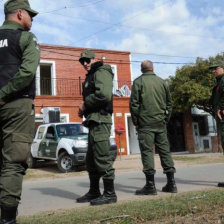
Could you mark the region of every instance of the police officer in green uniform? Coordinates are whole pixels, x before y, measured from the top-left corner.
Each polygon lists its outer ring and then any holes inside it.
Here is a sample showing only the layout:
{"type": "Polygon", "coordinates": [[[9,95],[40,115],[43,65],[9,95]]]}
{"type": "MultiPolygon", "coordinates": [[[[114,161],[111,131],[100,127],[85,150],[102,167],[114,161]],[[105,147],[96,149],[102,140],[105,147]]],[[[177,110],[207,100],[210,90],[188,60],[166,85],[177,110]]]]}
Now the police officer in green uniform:
{"type": "Polygon", "coordinates": [[[142,75],[134,80],[132,90],[130,101],[130,109],[133,123],[136,127],[137,131],[143,166],[143,171],[146,177],[146,185],[141,189],[136,191],[136,195],[156,195],[157,191],[155,187],[154,176],[155,172],[154,165],[154,155],[153,148],[154,144],[159,153],[159,154],[164,172],[167,176],[167,184],[162,189],[163,192],[169,192],[176,193],[177,189],[174,178],[174,171],[175,173],[174,163],[170,153],[169,144],[167,137],[167,130],[166,125],[170,118],[172,109],[170,92],[168,87],[164,80],[155,75],[153,71],[153,65],[151,61],[147,60],[142,62],[141,67],[142,75]]]}
{"type": "MultiPolygon", "coordinates": [[[[213,87],[211,99],[210,100],[212,105],[212,109],[213,115],[216,120],[218,132],[220,133],[221,139],[221,143],[223,150],[224,148],[224,62],[220,60],[216,61],[209,67],[209,68],[216,79],[216,83],[214,87],[213,87]]],[[[224,182],[219,182],[218,185],[218,187],[224,187],[224,182]]]]}
{"type": "Polygon", "coordinates": [[[0,195],[1,217],[1,223],[8,223],[12,224],[16,223],[16,218],[17,208],[20,201],[23,177],[27,168],[27,160],[30,150],[31,143],[34,135],[34,109],[33,100],[35,96],[35,74],[40,58],[40,50],[35,35],[29,32],[32,25],[32,18],[39,13],[31,9],[28,0],[9,0],[4,4],[5,21],[0,28],[0,147],[1,151],[0,156],[0,195]]]}
{"type": "Polygon", "coordinates": [[[110,141],[109,141],[111,130],[112,120],[111,116],[113,112],[112,85],[113,87],[113,73],[110,65],[105,64],[101,61],[96,61],[94,51],[86,50],[81,53],[79,61],[87,72],[86,78],[83,84],[83,102],[80,104],[78,113],[80,117],[84,117],[87,119],[82,123],[89,128],[88,143],[88,149],[86,157],[86,165],[90,181],[90,189],[85,195],[77,199],[78,203],[86,202],[90,202],[91,205],[97,205],[115,203],[117,199],[114,188],[114,172],[112,155],[110,153],[110,141]],[[101,195],[99,187],[99,181],[102,176],[104,187],[104,193],[101,195]]]}

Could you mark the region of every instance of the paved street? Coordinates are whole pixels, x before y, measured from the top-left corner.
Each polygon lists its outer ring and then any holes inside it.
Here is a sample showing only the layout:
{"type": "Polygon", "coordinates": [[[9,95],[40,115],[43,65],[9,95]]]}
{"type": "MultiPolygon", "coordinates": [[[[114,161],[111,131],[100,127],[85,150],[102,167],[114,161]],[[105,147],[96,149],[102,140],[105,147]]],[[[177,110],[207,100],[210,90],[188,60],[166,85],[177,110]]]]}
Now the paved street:
{"type": "MultiPolygon", "coordinates": [[[[22,200],[19,209],[19,215],[31,215],[40,212],[61,209],[70,209],[85,206],[89,206],[88,203],[82,204],[76,203],[75,199],[88,191],[88,176],[79,176],[65,179],[56,179],[36,181],[30,181],[24,182],[22,200]]],[[[224,164],[211,164],[207,165],[200,165],[181,167],[177,169],[176,180],[179,192],[183,192],[208,188],[216,187],[218,181],[224,181],[224,164]]],[[[134,195],[135,190],[143,186],[145,182],[144,174],[139,170],[138,172],[129,171],[127,172],[118,172],[116,176],[116,190],[119,201],[139,198],[134,195]]],[[[161,188],[166,182],[166,178],[162,171],[158,169],[155,179],[159,195],[167,195],[161,192],[161,188]]],[[[143,196],[146,197],[153,197],[151,196],[143,196]]]]}

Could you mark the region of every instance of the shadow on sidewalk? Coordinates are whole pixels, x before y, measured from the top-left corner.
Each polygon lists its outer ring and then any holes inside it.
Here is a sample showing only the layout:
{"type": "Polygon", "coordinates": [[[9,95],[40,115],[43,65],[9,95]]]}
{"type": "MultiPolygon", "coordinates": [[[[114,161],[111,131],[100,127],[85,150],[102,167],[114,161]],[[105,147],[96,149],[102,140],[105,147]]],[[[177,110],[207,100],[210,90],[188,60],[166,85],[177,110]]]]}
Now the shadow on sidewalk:
{"type": "MultiPolygon", "coordinates": [[[[32,188],[32,190],[39,191],[44,195],[50,195],[63,198],[74,200],[83,195],[77,194],[78,192],[74,190],[74,192],[67,191],[54,187],[48,187],[46,188],[32,188]]],[[[145,179],[144,177],[140,177],[136,178],[134,177],[132,178],[128,178],[128,182],[129,181],[133,180],[133,184],[131,184],[125,185],[115,181],[115,190],[127,193],[134,194],[137,188],[139,190],[139,186],[136,186],[136,181],[138,181],[138,185],[142,186],[143,187],[145,183],[145,179]]],[[[185,185],[202,186],[212,187],[217,186],[217,181],[211,181],[213,180],[208,181],[204,180],[191,180],[187,179],[175,178],[177,186],[177,187],[181,188],[181,185],[185,185]]],[[[159,184],[164,185],[166,184],[166,177],[164,176],[164,177],[160,178],[162,177],[155,178],[155,185],[159,184]]],[[[86,189],[86,193],[89,189],[89,183],[87,182],[80,182],[78,183],[79,187],[86,189]]],[[[103,192],[103,186],[102,181],[101,179],[100,187],[102,194],[103,192]]]]}
{"type": "Polygon", "coordinates": [[[74,200],[78,197],[80,196],[74,192],[76,191],[72,192],[70,192],[68,191],[62,190],[58,188],[50,187],[46,187],[48,188],[32,188],[32,190],[38,191],[43,195],[51,195],[57,197],[65,198],[69,199],[74,200]]]}
{"type": "MultiPolygon", "coordinates": [[[[190,185],[194,185],[209,186],[207,187],[213,186],[217,184],[217,180],[214,181],[210,180],[211,181],[203,180],[197,180],[197,181],[195,180],[183,179],[175,177],[176,184],[179,185],[177,184],[190,185]]],[[[156,177],[155,175],[155,183],[164,183],[165,185],[166,181],[166,177],[164,174],[164,178],[162,177],[156,177]]],[[[130,179],[142,181],[142,183],[145,183],[145,179],[144,177],[140,177],[138,178],[130,178],[130,179]]]]}

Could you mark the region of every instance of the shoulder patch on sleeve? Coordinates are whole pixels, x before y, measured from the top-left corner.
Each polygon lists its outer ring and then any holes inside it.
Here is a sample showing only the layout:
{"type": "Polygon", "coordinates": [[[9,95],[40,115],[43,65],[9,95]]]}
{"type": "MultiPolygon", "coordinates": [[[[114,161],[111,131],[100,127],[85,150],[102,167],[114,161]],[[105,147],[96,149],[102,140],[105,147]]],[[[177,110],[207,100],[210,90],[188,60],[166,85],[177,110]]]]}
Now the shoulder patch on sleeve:
{"type": "Polygon", "coordinates": [[[37,38],[33,33],[29,33],[31,34],[32,41],[34,42],[35,47],[39,52],[40,50],[40,46],[37,38]]]}
{"type": "Polygon", "coordinates": [[[40,50],[40,46],[38,41],[36,37],[33,37],[33,41],[35,42],[35,47],[39,52],[40,50]]]}

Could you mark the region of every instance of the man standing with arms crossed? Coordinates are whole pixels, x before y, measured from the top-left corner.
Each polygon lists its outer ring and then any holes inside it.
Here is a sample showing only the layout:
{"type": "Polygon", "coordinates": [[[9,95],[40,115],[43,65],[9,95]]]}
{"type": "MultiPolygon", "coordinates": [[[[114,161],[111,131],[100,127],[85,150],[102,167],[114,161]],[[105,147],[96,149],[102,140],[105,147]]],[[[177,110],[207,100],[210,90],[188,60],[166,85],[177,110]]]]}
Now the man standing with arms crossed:
{"type": "Polygon", "coordinates": [[[170,92],[168,87],[164,80],[155,75],[153,71],[153,65],[151,61],[147,60],[142,62],[141,67],[142,75],[136,79],[134,81],[132,88],[130,103],[130,109],[133,123],[136,127],[138,134],[139,145],[140,147],[143,166],[143,171],[146,177],[146,185],[141,189],[136,191],[136,195],[156,195],[157,191],[155,187],[154,176],[155,172],[154,165],[154,154],[153,149],[154,143],[159,154],[164,173],[167,175],[167,184],[162,189],[163,192],[177,193],[177,189],[174,178],[175,169],[173,160],[170,153],[169,144],[167,137],[167,132],[166,125],[170,118],[172,109],[170,92]]]}
{"type": "Polygon", "coordinates": [[[27,168],[27,159],[30,152],[30,148],[34,133],[34,107],[33,100],[35,96],[35,74],[40,58],[40,50],[35,35],[29,32],[32,25],[32,18],[39,13],[31,9],[28,0],[9,0],[4,4],[5,21],[0,28],[0,147],[1,151],[0,156],[0,163],[1,167],[0,174],[0,195],[1,217],[1,224],[12,224],[16,223],[16,214],[22,191],[22,183],[23,177],[27,168]]]}
{"type": "Polygon", "coordinates": [[[83,101],[80,105],[78,115],[82,118],[84,114],[86,120],[82,123],[89,128],[88,143],[88,149],[86,157],[86,165],[90,181],[90,189],[85,195],[77,199],[78,203],[88,202],[92,205],[98,205],[114,203],[118,200],[114,189],[114,172],[112,155],[110,153],[110,137],[112,121],[113,105],[112,91],[113,83],[113,73],[110,65],[103,64],[103,62],[95,60],[95,53],[89,50],[84,50],[81,54],[79,61],[87,72],[86,78],[83,84],[83,101]],[[100,194],[99,183],[101,176],[103,178],[104,190],[103,196],[100,194]]]}
{"type": "MultiPolygon", "coordinates": [[[[224,61],[218,60],[219,61],[215,61],[209,68],[216,79],[216,83],[214,87],[213,87],[211,99],[210,99],[212,106],[213,117],[216,119],[217,127],[217,129],[221,137],[221,143],[223,150],[224,148],[224,61]]],[[[218,187],[224,187],[224,182],[219,182],[218,185],[218,187]]]]}

